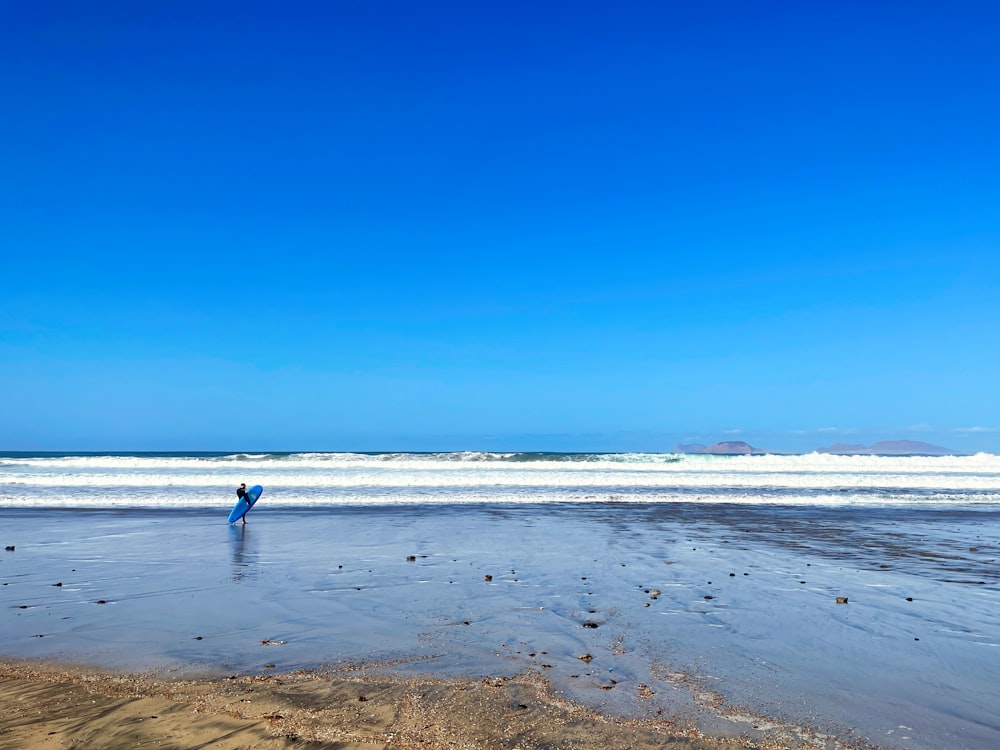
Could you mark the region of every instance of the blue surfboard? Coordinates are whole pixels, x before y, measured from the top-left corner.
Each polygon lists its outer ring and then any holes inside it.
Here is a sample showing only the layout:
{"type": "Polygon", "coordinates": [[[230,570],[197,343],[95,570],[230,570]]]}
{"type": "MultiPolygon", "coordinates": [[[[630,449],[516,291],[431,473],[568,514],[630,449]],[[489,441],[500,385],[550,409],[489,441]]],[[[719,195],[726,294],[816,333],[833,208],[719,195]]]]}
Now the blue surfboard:
{"type": "Polygon", "coordinates": [[[248,489],[244,497],[239,499],[229,515],[228,522],[231,524],[243,518],[256,502],[262,493],[263,489],[261,485],[256,485],[248,489]]]}

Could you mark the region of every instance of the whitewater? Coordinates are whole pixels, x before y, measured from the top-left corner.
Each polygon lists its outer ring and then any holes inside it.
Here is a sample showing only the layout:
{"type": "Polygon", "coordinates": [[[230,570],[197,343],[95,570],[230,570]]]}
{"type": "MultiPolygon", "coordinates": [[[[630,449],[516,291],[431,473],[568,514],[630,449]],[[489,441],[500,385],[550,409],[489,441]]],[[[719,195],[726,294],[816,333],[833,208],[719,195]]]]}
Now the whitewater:
{"type": "Polygon", "coordinates": [[[647,453],[603,454],[450,452],[446,453],[238,453],[0,454],[0,508],[225,508],[235,501],[235,488],[242,482],[264,485],[266,506],[277,508],[434,504],[691,503],[804,506],[947,507],[991,508],[1000,505],[1000,456],[984,453],[960,456],[844,456],[815,453],[799,455],[690,455],[647,453]]]}

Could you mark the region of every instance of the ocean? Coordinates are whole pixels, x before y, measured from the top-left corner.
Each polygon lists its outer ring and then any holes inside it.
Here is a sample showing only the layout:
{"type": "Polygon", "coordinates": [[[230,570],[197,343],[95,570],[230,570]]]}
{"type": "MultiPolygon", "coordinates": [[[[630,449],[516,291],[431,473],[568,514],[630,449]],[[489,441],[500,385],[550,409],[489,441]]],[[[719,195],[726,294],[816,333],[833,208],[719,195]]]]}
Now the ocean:
{"type": "Polygon", "coordinates": [[[741,505],[951,507],[981,508],[1000,505],[1000,456],[985,454],[962,456],[841,456],[824,454],[735,456],[652,454],[444,452],[440,453],[250,453],[0,454],[0,507],[73,508],[228,508],[240,482],[265,486],[263,503],[274,508],[418,504],[629,503],[729,503],[741,505]]]}

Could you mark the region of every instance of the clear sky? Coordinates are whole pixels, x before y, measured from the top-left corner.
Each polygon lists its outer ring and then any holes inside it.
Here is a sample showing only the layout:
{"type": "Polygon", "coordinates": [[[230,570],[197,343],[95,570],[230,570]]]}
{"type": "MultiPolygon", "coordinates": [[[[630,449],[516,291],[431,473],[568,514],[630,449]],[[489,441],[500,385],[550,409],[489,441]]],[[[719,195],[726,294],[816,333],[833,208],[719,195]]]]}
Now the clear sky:
{"type": "Polygon", "coordinates": [[[677,442],[743,440],[767,449],[806,450],[839,442],[917,439],[960,450],[1000,450],[1000,5],[994,2],[521,2],[336,0],[309,2],[0,0],[0,450],[670,450],[677,442]]]}

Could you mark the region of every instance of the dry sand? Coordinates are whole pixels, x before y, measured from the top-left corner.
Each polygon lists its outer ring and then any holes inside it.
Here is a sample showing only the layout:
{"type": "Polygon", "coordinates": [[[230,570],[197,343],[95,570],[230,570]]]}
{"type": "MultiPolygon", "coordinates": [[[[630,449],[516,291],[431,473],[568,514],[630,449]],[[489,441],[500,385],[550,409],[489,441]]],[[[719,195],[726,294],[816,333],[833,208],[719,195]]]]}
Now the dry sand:
{"type": "Polygon", "coordinates": [[[139,747],[240,749],[245,748],[325,748],[341,750],[495,748],[541,749],[676,748],[727,750],[738,748],[776,749],[803,746],[803,742],[785,738],[706,738],[666,721],[618,721],[548,694],[545,682],[537,677],[493,678],[476,682],[397,678],[305,670],[283,675],[247,676],[210,680],[164,680],[149,676],[6,661],[0,665],[0,748],[98,748],[110,750],[139,747]]]}

